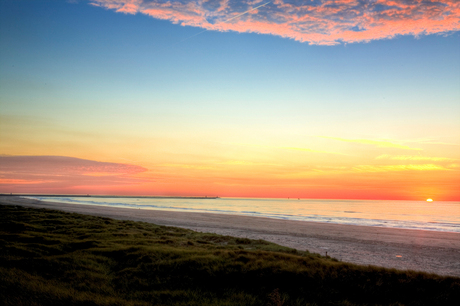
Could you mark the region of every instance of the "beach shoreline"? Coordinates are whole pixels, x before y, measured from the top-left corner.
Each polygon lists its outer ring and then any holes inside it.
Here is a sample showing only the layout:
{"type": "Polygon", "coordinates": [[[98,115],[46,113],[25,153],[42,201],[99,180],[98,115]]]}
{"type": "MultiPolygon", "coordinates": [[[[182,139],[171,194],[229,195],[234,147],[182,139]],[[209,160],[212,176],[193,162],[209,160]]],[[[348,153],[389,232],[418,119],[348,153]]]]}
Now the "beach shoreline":
{"type": "Polygon", "coordinates": [[[427,272],[442,275],[460,277],[460,233],[446,232],[347,225],[302,221],[285,220],[257,217],[208,213],[167,211],[161,210],[146,210],[49,202],[12,196],[0,196],[0,205],[17,205],[36,208],[45,208],[122,220],[142,221],[161,225],[179,227],[190,229],[197,231],[253,239],[261,239],[300,250],[331,256],[343,261],[358,264],[379,266],[404,270],[411,270],[427,272]]]}

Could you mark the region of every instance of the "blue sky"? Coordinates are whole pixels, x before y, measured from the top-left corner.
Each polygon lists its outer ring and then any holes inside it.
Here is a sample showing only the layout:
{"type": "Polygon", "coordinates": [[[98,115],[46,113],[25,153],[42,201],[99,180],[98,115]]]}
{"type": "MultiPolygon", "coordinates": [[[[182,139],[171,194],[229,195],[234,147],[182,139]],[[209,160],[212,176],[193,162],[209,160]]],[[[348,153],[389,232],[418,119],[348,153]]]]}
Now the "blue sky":
{"type": "Polygon", "coordinates": [[[91,6],[84,2],[75,4],[59,1],[2,1],[2,46],[2,76],[7,74],[13,88],[23,82],[25,86],[36,87],[34,92],[70,91],[74,97],[103,95],[107,100],[123,99],[134,94],[137,99],[148,100],[153,91],[159,100],[171,103],[242,103],[263,106],[283,99],[294,108],[319,108],[318,104],[323,104],[341,111],[351,103],[368,109],[377,104],[401,107],[401,102],[412,110],[421,105],[429,106],[435,98],[439,107],[457,107],[460,61],[458,54],[460,47],[459,34],[426,36],[418,38],[407,36],[361,44],[350,44],[333,47],[323,46],[311,46],[275,36],[228,32],[224,33],[209,31],[184,42],[179,41],[201,31],[197,28],[179,26],[143,15],[127,15],[91,6]],[[320,103],[305,103],[308,98],[320,103]]]}

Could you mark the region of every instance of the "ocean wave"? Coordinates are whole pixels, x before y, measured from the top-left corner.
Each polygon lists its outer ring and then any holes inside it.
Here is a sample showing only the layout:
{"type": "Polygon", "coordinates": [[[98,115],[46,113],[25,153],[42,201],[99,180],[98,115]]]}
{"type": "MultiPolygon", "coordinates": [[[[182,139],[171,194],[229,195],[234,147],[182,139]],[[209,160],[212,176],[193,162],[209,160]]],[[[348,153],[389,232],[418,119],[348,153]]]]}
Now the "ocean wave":
{"type": "MultiPolygon", "coordinates": [[[[460,232],[460,224],[451,214],[438,216],[436,220],[421,221],[413,220],[398,220],[399,216],[407,219],[408,214],[404,212],[387,214],[385,219],[379,213],[372,214],[366,213],[370,218],[358,217],[366,209],[352,210],[344,210],[336,209],[336,205],[359,205],[363,203],[355,201],[338,201],[330,200],[312,201],[302,200],[307,208],[315,207],[316,212],[299,210],[298,206],[292,208],[288,205],[293,201],[284,201],[277,199],[225,199],[211,200],[187,199],[117,198],[65,197],[29,197],[40,200],[54,202],[62,202],[72,204],[92,205],[124,208],[177,211],[224,214],[241,215],[287,220],[330,223],[352,225],[409,229],[454,232],[460,232]],[[343,213],[352,214],[356,217],[343,216],[343,213]],[[328,210],[328,205],[335,207],[328,210]],[[254,201],[259,204],[254,206],[254,201]]],[[[385,201],[367,201],[365,207],[369,208],[369,205],[386,205],[385,201]]],[[[383,210],[375,209],[376,213],[383,210]]]]}

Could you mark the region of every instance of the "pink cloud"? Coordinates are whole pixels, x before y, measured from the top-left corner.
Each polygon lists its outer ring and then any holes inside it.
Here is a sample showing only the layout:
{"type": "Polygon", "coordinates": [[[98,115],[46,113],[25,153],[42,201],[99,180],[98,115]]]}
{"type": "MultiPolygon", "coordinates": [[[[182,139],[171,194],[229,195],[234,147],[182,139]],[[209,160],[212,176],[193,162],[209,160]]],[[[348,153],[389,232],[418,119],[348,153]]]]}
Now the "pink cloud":
{"type": "Polygon", "coordinates": [[[0,156],[0,192],[31,193],[51,192],[60,193],[59,191],[67,192],[71,192],[75,190],[100,190],[100,191],[117,186],[131,185],[146,182],[146,180],[135,176],[148,170],[139,166],[126,164],[102,162],[62,156],[0,156]]]}
{"type": "Polygon", "coordinates": [[[134,14],[138,13],[145,14],[157,19],[169,20],[174,23],[182,25],[199,27],[209,30],[246,32],[275,35],[313,44],[324,45],[332,45],[340,43],[366,42],[372,40],[393,38],[398,35],[412,35],[416,36],[441,33],[446,33],[460,30],[460,1],[456,0],[371,0],[367,1],[349,0],[315,0],[309,1],[293,0],[289,1],[275,0],[256,10],[251,9],[268,2],[256,0],[147,0],[92,0],[90,4],[123,13],[134,14]],[[230,19],[244,12],[249,12],[235,19],[230,19]]]}

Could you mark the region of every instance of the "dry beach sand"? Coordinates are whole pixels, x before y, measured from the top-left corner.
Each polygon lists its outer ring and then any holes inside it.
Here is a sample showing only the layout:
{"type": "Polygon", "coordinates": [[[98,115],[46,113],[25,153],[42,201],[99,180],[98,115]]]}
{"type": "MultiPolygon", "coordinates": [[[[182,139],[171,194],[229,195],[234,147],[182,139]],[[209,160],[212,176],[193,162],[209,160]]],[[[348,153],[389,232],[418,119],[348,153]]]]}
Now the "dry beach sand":
{"type": "Polygon", "coordinates": [[[405,270],[414,270],[460,277],[460,233],[400,229],[345,225],[299,221],[281,220],[266,218],[230,215],[205,213],[182,212],[105,207],[47,202],[10,196],[0,197],[0,204],[13,205],[19,205],[38,208],[46,208],[123,220],[129,220],[149,222],[156,224],[186,228],[198,231],[254,239],[261,239],[301,250],[332,256],[342,261],[365,265],[372,265],[405,270]]]}

